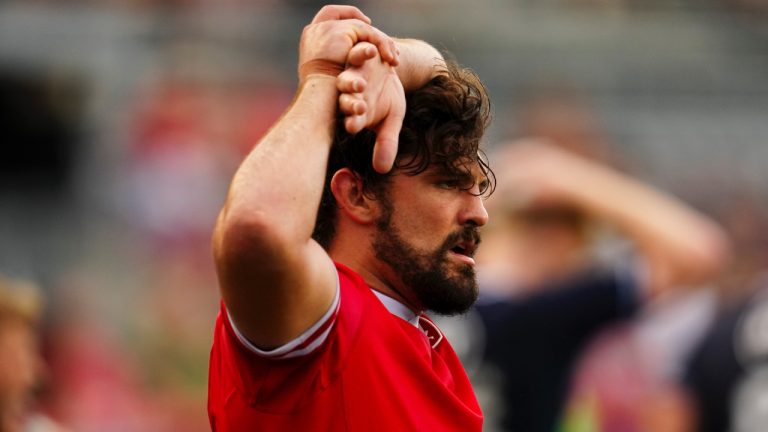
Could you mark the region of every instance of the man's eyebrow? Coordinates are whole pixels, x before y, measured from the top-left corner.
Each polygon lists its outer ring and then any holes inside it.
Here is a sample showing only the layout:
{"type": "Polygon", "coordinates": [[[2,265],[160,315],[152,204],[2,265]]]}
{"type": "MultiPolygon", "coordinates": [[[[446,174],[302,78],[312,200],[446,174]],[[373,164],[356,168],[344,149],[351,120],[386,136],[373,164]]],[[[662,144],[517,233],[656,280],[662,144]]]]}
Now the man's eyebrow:
{"type": "Polygon", "coordinates": [[[434,166],[429,169],[426,174],[433,178],[449,178],[460,183],[477,184],[488,183],[487,176],[481,175],[475,175],[475,173],[460,169],[455,168],[453,169],[442,166],[434,166]]]}
{"type": "Polygon", "coordinates": [[[442,175],[443,176],[451,178],[453,180],[463,184],[476,183],[478,179],[470,172],[460,171],[455,171],[445,170],[442,175]]]}
{"type": "Polygon", "coordinates": [[[426,172],[427,175],[434,177],[457,177],[458,173],[443,166],[434,166],[429,168],[426,172]]]}

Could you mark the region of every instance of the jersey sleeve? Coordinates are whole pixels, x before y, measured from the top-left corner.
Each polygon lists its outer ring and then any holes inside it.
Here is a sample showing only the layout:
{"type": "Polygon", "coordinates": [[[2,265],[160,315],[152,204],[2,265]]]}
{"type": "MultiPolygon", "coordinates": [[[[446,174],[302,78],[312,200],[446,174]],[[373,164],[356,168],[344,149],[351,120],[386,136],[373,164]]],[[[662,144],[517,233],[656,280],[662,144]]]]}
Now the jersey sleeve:
{"type": "Polygon", "coordinates": [[[209,410],[221,409],[230,413],[233,409],[247,417],[260,413],[270,416],[296,412],[308,404],[340,375],[354,346],[359,339],[358,334],[365,311],[364,294],[372,295],[364,282],[343,266],[337,264],[337,285],[336,292],[329,308],[321,318],[301,335],[280,347],[270,350],[262,350],[255,346],[230,322],[225,305],[221,302],[214,333],[214,338],[209,365],[209,410]]]}
{"type": "Polygon", "coordinates": [[[341,302],[339,277],[337,272],[337,277],[336,288],[334,298],[329,308],[319,320],[304,332],[294,339],[279,347],[269,350],[263,350],[254,345],[248,338],[244,336],[230,316],[228,311],[226,311],[226,319],[229,323],[235,336],[241,345],[249,351],[261,357],[272,359],[285,359],[304,356],[310,354],[318,348],[324,343],[336,322],[339,312],[341,302]]]}

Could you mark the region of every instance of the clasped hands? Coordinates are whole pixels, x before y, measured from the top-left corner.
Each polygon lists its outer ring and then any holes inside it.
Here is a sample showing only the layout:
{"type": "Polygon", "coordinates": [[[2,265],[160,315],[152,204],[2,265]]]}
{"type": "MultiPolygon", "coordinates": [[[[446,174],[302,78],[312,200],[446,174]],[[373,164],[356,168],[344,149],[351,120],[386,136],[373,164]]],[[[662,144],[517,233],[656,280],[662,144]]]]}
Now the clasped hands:
{"type": "Polygon", "coordinates": [[[303,84],[310,80],[334,78],[339,93],[338,106],[345,117],[344,122],[346,130],[353,134],[367,128],[377,132],[373,155],[373,167],[377,172],[386,173],[392,168],[397,154],[398,138],[405,112],[405,96],[403,86],[395,68],[400,62],[398,48],[394,40],[371,25],[371,20],[358,9],[351,6],[325,6],[319,11],[310,24],[306,26],[302,34],[299,59],[299,80],[303,84]]]}

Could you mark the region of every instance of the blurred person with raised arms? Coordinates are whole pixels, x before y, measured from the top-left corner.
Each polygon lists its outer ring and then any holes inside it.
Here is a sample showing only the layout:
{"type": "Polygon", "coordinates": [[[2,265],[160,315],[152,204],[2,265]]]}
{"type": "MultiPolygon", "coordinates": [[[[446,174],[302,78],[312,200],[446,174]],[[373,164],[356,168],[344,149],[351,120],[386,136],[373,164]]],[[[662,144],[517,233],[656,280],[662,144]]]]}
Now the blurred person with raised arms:
{"type": "Polygon", "coordinates": [[[503,143],[493,156],[499,181],[497,190],[487,203],[493,222],[485,233],[486,243],[478,259],[478,270],[483,294],[476,309],[481,319],[485,343],[484,360],[497,368],[501,401],[494,402],[502,430],[525,431],[554,431],[561,417],[573,369],[578,358],[593,336],[610,325],[631,317],[645,301],[676,287],[696,286],[713,279],[728,259],[728,243],[720,228],[709,219],[668,194],[550,140],[533,138],[503,143]],[[619,237],[631,242],[635,252],[612,248],[598,257],[594,252],[598,224],[611,227],[619,237]]]}
{"type": "Polygon", "coordinates": [[[423,311],[454,315],[469,309],[477,295],[473,256],[480,240],[477,229],[488,221],[481,196],[492,189],[492,175],[478,146],[489,119],[489,103],[483,86],[473,73],[444,60],[438,51],[422,41],[392,39],[374,27],[358,9],[348,6],[325,6],[303,31],[299,53],[299,88],[291,106],[244,160],[234,177],[214,232],[214,253],[223,301],[216,326],[210,364],[208,410],[213,430],[349,430],[353,431],[482,430],[482,414],[463,368],[444,335],[423,311]]]}

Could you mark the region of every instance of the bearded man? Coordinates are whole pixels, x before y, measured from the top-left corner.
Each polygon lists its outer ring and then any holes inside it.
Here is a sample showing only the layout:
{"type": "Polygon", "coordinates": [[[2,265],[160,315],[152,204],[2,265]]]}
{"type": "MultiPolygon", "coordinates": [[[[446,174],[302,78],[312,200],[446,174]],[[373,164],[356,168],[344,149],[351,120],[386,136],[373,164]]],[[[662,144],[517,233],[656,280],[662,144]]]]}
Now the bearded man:
{"type": "Polygon", "coordinates": [[[483,85],[472,72],[445,61],[437,50],[422,41],[392,39],[371,25],[370,19],[352,6],[325,6],[302,32],[299,59],[299,89],[291,106],[244,160],[234,177],[214,232],[214,253],[222,297],[210,362],[208,413],[213,430],[481,431],[482,415],[470,383],[451,346],[424,310],[453,315],[467,310],[478,296],[473,256],[480,242],[478,228],[488,222],[482,196],[492,190],[493,176],[478,147],[489,120],[489,102],[483,85]]]}

